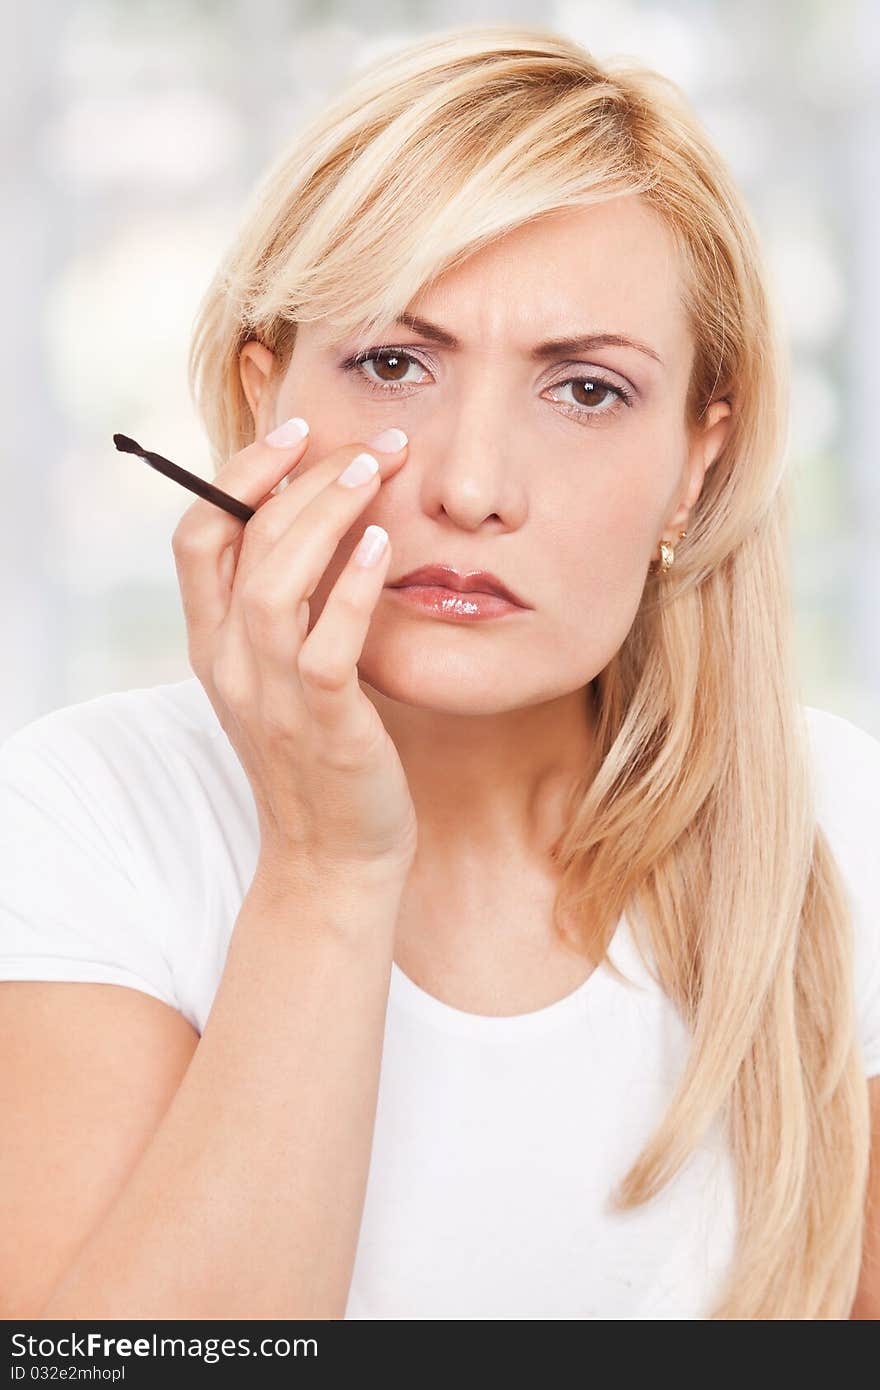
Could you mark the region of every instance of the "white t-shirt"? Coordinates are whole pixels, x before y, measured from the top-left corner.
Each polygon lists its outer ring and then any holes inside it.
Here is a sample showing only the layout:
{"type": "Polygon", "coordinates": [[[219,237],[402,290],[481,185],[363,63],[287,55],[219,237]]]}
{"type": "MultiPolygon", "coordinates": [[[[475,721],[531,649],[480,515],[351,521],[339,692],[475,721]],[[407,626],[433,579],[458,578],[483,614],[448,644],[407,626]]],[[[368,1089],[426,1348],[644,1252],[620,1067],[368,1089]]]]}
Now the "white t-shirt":
{"type": "MultiPolygon", "coordinates": [[[[612,942],[611,957],[633,984],[620,983],[604,965],[571,994],[543,1009],[511,1017],[479,1016],[449,1007],[392,967],[375,1131],[365,1203],[346,1319],[698,1319],[706,1316],[732,1256],[736,1222],[732,1166],[717,1126],[674,1180],[648,1205],[626,1213],[608,1212],[605,1200],[664,1113],[685,1060],[688,1038],[677,1015],[644,966],[624,915],[612,942]]],[[[107,981],[145,991],[176,1008],[201,1032],[213,1002],[234,923],[257,864],[258,826],[250,785],[201,685],[195,679],[108,694],[50,712],[16,731],[0,745],[0,979],[107,981]]],[[[880,741],[839,716],[807,706],[819,817],[842,866],[854,907],[859,1034],[867,1076],[880,1074],[880,741]]]]}

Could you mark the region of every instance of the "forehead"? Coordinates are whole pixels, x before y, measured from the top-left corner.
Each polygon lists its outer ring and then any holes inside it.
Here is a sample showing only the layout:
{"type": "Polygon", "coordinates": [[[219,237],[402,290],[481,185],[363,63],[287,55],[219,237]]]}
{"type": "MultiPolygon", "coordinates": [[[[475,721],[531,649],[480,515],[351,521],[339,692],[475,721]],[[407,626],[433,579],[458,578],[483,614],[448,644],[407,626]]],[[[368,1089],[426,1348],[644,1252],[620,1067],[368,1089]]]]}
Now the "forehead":
{"type": "MultiPolygon", "coordinates": [[[[692,337],[685,315],[682,273],[677,248],[663,220],[637,195],[623,195],[598,204],[544,214],[509,231],[441,275],[411,299],[406,310],[443,326],[459,339],[463,350],[484,354],[525,354],[538,341],[594,333],[615,333],[641,340],[654,348],[672,375],[687,377],[693,348],[692,337]]],[[[320,348],[336,344],[339,335],[333,318],[298,325],[296,357],[310,344],[320,348]]]]}
{"type": "Polygon", "coordinates": [[[485,346],[518,343],[526,346],[540,338],[595,331],[620,332],[647,340],[669,362],[686,349],[689,335],[685,316],[680,261],[672,236],[662,220],[638,196],[626,195],[600,204],[546,214],[511,231],[440,277],[409,306],[413,312],[455,323],[462,336],[485,346]]]}

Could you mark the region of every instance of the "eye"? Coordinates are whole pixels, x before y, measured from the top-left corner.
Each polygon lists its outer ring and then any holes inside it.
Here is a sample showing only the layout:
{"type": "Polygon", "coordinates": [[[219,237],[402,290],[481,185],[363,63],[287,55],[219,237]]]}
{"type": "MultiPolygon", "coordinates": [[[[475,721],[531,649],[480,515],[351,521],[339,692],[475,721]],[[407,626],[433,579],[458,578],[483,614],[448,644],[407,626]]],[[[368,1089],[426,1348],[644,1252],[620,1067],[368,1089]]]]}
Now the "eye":
{"type": "MultiPolygon", "coordinates": [[[[360,376],[371,390],[379,394],[390,394],[421,383],[408,375],[412,368],[419,368],[426,373],[430,369],[410,351],[398,347],[378,346],[349,357],[340,364],[343,370],[360,376]],[[365,370],[368,366],[378,374],[365,370]]],[[[576,391],[572,402],[554,402],[562,406],[564,412],[584,424],[600,424],[616,414],[623,407],[632,405],[633,393],[625,387],[614,383],[597,373],[585,374],[579,377],[569,378],[546,389],[556,391],[569,387],[576,391]],[[601,405],[610,397],[614,398],[614,405],[601,405]]]]}
{"type": "Polygon", "coordinates": [[[626,388],[615,384],[598,374],[591,374],[559,382],[547,389],[557,391],[569,387],[573,389],[574,402],[560,402],[567,413],[578,419],[579,423],[597,424],[618,413],[621,408],[632,406],[632,393],[626,388]],[[601,405],[610,395],[616,399],[613,405],[601,405]]]}
{"type": "Polygon", "coordinates": [[[427,370],[421,362],[410,353],[398,348],[380,347],[370,349],[347,359],[341,365],[343,370],[358,374],[365,378],[369,387],[380,392],[392,392],[400,387],[418,384],[415,380],[407,379],[406,374],[410,367],[420,367],[427,370]],[[369,364],[376,364],[377,370],[383,374],[376,377],[362,369],[369,364]]]}

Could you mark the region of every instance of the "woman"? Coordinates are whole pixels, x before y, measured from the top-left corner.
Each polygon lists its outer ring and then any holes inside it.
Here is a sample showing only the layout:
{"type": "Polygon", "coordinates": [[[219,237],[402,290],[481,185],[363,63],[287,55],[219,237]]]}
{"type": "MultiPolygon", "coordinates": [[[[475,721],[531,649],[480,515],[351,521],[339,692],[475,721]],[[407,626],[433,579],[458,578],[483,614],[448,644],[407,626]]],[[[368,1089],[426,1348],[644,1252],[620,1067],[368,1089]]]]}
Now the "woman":
{"type": "Polygon", "coordinates": [[[271,170],[204,299],[192,344],[192,381],[222,487],[258,509],[247,527],[199,498],[173,537],[194,679],[95,699],[36,720],[4,745],[3,949],[6,1107],[21,1137],[2,1160],[22,1249],[6,1316],[424,1318],[839,1318],[877,1315],[877,1207],[868,1208],[869,1096],[880,1084],[880,889],[870,836],[880,801],[880,743],[843,719],[798,705],[786,554],[785,365],[752,224],[729,174],[674,85],[650,71],[599,63],[571,40],[543,30],[497,28],[436,34],[362,72],[271,170]]]}

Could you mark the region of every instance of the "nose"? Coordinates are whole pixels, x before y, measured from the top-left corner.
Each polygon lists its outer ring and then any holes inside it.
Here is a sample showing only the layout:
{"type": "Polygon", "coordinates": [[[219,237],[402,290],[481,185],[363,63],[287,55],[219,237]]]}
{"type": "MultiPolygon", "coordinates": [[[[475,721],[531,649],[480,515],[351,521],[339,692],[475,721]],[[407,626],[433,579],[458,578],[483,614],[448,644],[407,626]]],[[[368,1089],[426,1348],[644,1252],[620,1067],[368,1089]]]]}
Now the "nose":
{"type": "Polygon", "coordinates": [[[426,442],[427,455],[423,480],[425,508],[432,512],[442,511],[462,529],[475,529],[487,521],[512,530],[522,523],[525,512],[524,460],[516,438],[516,428],[510,391],[484,367],[450,395],[442,417],[434,421],[426,442]]]}

